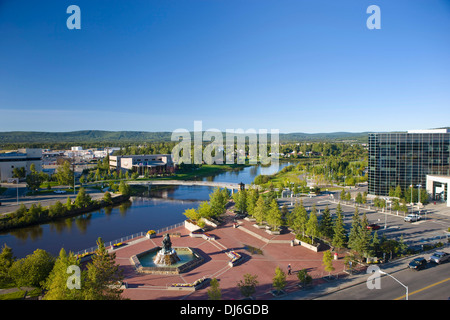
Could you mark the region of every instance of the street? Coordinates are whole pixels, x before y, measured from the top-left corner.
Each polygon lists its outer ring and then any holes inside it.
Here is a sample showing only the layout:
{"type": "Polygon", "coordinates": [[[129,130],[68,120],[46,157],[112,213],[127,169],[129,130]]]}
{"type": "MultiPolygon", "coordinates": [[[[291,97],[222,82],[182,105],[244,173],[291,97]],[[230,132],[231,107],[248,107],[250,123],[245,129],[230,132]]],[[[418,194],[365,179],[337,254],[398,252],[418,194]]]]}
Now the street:
{"type": "MultiPolygon", "coordinates": [[[[418,271],[407,269],[388,274],[394,277],[404,285],[408,287],[408,300],[446,300],[450,299],[450,262],[439,265],[429,262],[426,269],[418,271]]],[[[387,275],[382,275],[380,279],[380,289],[369,289],[366,282],[317,298],[317,300],[405,300],[406,296],[406,289],[399,283],[387,275]]],[[[428,259],[431,254],[426,254],[422,256],[428,259]]],[[[405,261],[405,267],[411,259],[405,261]]],[[[367,279],[374,274],[367,274],[367,279]]],[[[448,248],[442,251],[450,252],[448,248]]]]}
{"type": "MultiPolygon", "coordinates": [[[[0,207],[0,215],[6,213],[13,212],[18,209],[21,204],[25,204],[28,208],[33,203],[37,205],[39,203],[43,206],[48,206],[53,204],[58,200],[64,204],[69,196],[72,200],[77,196],[72,193],[68,192],[69,193],[58,194],[51,192],[47,194],[26,195],[29,190],[27,189],[25,184],[19,184],[19,187],[3,184],[3,186],[8,188],[0,197],[0,201],[2,205],[0,207]]],[[[97,199],[103,197],[103,193],[96,189],[86,189],[86,191],[93,199],[97,199]]],[[[58,190],[58,188],[54,188],[53,190],[58,190]]],[[[76,191],[78,192],[78,187],[76,191]]],[[[63,187],[60,189],[64,189],[63,187]]]]}

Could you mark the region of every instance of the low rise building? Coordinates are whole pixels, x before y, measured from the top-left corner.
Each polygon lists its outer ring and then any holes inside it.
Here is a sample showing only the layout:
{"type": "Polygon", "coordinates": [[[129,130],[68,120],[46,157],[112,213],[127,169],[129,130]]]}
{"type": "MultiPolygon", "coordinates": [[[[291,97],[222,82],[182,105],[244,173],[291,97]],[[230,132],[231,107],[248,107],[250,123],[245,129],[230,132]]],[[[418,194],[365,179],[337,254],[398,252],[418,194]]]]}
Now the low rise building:
{"type": "Polygon", "coordinates": [[[109,159],[110,169],[118,171],[123,170],[127,170],[139,173],[139,175],[143,175],[146,173],[151,174],[169,172],[174,172],[175,168],[173,160],[171,154],[157,154],[155,155],[134,155],[114,156],[110,156],[109,159]]]}
{"type": "Polygon", "coordinates": [[[33,163],[36,171],[42,171],[42,149],[28,149],[19,149],[15,151],[7,152],[0,154],[0,182],[6,182],[13,177],[13,172],[14,168],[19,168],[24,167],[27,175],[31,172],[30,168],[33,163]]]}

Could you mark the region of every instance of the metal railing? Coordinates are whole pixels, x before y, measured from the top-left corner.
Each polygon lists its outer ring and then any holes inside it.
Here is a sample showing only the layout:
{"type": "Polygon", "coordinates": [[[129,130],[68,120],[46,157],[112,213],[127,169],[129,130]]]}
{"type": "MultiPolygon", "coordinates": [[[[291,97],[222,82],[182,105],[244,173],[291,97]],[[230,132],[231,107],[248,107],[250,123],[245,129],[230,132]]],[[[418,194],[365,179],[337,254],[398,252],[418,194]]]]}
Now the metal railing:
{"type": "MultiPolygon", "coordinates": [[[[105,248],[110,247],[114,244],[115,244],[132,240],[138,238],[143,237],[146,235],[147,231],[143,231],[114,240],[106,242],[105,243],[105,248]]],[[[184,221],[179,223],[171,225],[170,226],[155,230],[155,233],[158,234],[165,232],[169,230],[174,229],[180,227],[184,225],[184,221]]],[[[78,251],[74,253],[75,256],[78,255],[82,254],[95,252],[98,248],[98,246],[92,246],[94,247],[87,248],[83,250],[78,251]]]]}

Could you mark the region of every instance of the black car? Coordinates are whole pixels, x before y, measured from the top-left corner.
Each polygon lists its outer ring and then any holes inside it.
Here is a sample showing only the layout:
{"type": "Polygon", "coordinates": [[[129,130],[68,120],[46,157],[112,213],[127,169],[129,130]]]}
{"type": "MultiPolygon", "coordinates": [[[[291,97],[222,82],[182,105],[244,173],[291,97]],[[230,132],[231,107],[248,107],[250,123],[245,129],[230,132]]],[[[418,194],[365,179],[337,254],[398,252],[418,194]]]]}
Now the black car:
{"type": "Polygon", "coordinates": [[[420,270],[426,268],[427,264],[427,260],[425,258],[421,257],[420,257],[412,260],[409,264],[409,268],[411,269],[420,270]]]}

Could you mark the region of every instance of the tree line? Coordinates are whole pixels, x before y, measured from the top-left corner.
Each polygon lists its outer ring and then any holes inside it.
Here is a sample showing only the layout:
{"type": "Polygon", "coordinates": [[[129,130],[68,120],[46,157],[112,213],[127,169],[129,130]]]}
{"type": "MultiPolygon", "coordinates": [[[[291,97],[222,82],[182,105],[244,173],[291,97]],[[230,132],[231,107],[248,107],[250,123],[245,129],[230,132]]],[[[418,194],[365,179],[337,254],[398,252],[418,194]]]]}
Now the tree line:
{"type": "Polygon", "coordinates": [[[83,266],[80,260],[71,252],[67,253],[63,247],[56,258],[45,250],[39,249],[21,259],[16,259],[13,254],[12,249],[4,245],[0,254],[0,287],[22,287],[27,286],[40,288],[44,294],[43,300],[122,300],[121,295],[123,291],[120,287],[123,279],[122,271],[115,262],[115,253],[108,253],[101,238],[98,238],[97,243],[98,248],[92,256],[92,260],[83,266]],[[74,270],[80,270],[79,274],[74,270]],[[71,274],[77,276],[71,278],[71,274]]]}
{"type": "Polygon", "coordinates": [[[289,228],[296,234],[296,238],[304,242],[311,244],[316,244],[322,241],[329,244],[337,250],[344,249],[350,249],[358,258],[380,257],[380,254],[387,253],[391,255],[406,253],[407,248],[403,242],[403,239],[398,240],[388,239],[384,236],[380,239],[376,230],[372,234],[365,212],[361,218],[357,207],[356,206],[349,232],[345,227],[341,205],[339,202],[333,215],[327,205],[321,213],[319,218],[315,203],[309,212],[304,206],[302,200],[296,202],[293,209],[289,210],[284,204],[280,209],[276,200],[276,195],[274,191],[259,195],[259,191],[255,189],[248,190],[242,190],[233,195],[235,207],[239,212],[246,213],[255,219],[258,224],[266,223],[273,229],[285,226],[289,228]]]}

